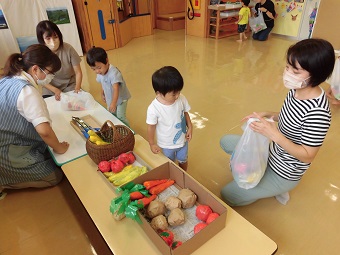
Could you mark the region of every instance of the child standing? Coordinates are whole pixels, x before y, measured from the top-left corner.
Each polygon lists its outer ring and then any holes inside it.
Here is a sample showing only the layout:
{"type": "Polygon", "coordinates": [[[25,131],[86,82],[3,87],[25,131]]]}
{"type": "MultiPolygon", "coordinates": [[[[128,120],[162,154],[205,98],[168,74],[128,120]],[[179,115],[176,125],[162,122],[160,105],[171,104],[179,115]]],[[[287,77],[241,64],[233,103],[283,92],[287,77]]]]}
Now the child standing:
{"type": "Polygon", "coordinates": [[[127,125],[129,125],[126,115],[127,102],[131,97],[130,93],[122,76],[121,72],[115,67],[109,64],[108,57],[106,52],[103,48],[97,47],[92,47],[87,53],[86,59],[88,64],[91,68],[97,75],[96,80],[97,82],[101,83],[102,87],[101,95],[103,100],[107,103],[107,110],[114,114],[115,116],[127,125]]]}
{"type": "Polygon", "coordinates": [[[241,3],[242,3],[242,7],[239,12],[239,18],[237,22],[234,23],[237,24],[238,24],[238,32],[240,36],[240,39],[236,41],[241,42],[242,42],[242,37],[243,37],[245,41],[247,38],[245,32],[249,20],[250,14],[250,9],[248,6],[250,2],[250,0],[242,0],[241,3]]]}
{"type": "Polygon", "coordinates": [[[192,125],[188,111],[191,109],[185,96],[180,93],[183,88],[183,78],[177,69],[171,66],[165,66],[155,72],[152,76],[152,82],[153,88],[156,94],[156,97],[148,107],[146,123],[148,124],[147,133],[148,131],[148,141],[152,152],[156,154],[162,150],[164,155],[173,161],[177,160],[182,169],[187,170],[188,144],[192,137],[192,125]],[[157,137],[157,145],[155,142],[155,133],[157,137]]]}

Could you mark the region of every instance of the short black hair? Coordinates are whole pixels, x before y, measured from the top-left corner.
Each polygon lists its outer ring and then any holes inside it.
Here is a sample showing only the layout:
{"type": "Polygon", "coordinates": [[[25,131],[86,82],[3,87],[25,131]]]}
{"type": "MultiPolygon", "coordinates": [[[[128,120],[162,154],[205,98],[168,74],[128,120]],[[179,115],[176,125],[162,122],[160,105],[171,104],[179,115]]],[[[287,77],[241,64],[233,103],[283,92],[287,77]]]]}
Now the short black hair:
{"type": "Polygon", "coordinates": [[[95,66],[95,62],[100,62],[104,64],[107,64],[108,58],[107,53],[103,48],[99,47],[93,47],[87,52],[86,56],[86,60],[89,66],[95,66]]]}
{"type": "Polygon", "coordinates": [[[184,85],[183,77],[180,73],[175,67],[171,66],[164,66],[153,73],[152,78],[152,84],[153,88],[156,93],[158,92],[162,94],[163,95],[165,95],[170,92],[178,92],[182,90],[184,85]]]}
{"type": "Polygon", "coordinates": [[[335,61],[335,55],[333,46],[327,41],[323,39],[307,39],[300,41],[293,45],[288,48],[286,59],[287,63],[296,68],[297,62],[304,70],[308,71],[311,77],[310,78],[308,84],[312,86],[312,87],[317,86],[326,80],[332,73],[334,67],[335,61]]]}
{"type": "Polygon", "coordinates": [[[247,6],[250,4],[250,0],[242,0],[242,1],[246,7],[247,6]]]}
{"type": "Polygon", "coordinates": [[[60,30],[56,24],[48,20],[44,20],[40,22],[39,22],[36,27],[36,33],[37,39],[39,43],[45,45],[45,43],[43,35],[46,33],[47,36],[51,36],[55,33],[58,37],[60,42],[60,46],[64,45],[63,44],[63,38],[62,34],[60,30]]]}

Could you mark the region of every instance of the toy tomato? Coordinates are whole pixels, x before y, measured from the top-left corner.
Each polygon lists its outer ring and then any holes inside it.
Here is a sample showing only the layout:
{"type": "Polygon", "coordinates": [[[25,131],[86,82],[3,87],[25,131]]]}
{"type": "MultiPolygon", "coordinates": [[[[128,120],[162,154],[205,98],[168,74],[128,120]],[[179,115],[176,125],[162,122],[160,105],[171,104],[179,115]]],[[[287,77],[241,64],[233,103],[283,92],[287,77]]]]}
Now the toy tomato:
{"type": "Polygon", "coordinates": [[[194,228],[194,234],[196,234],[206,227],[208,225],[206,223],[202,222],[197,224],[196,224],[194,228]]]}
{"type": "Polygon", "coordinates": [[[174,249],[183,244],[182,243],[181,241],[175,241],[171,244],[171,248],[174,249]]]}
{"type": "Polygon", "coordinates": [[[117,173],[121,171],[123,171],[121,170],[125,167],[124,166],[123,162],[118,159],[116,160],[112,160],[111,163],[111,168],[112,172],[117,173]]]}
{"type": "Polygon", "coordinates": [[[135,157],[132,152],[128,153],[123,153],[118,156],[118,159],[124,163],[125,165],[129,164],[133,164],[135,161],[135,157]]]}
{"type": "Polygon", "coordinates": [[[198,219],[204,221],[205,223],[209,215],[210,214],[212,213],[212,209],[209,206],[205,205],[198,205],[196,209],[196,216],[198,219]]]}
{"type": "Polygon", "coordinates": [[[174,235],[171,231],[167,230],[163,230],[165,231],[160,232],[160,235],[163,240],[170,246],[172,245],[174,239],[174,235]]]}
{"type": "Polygon", "coordinates": [[[101,161],[98,165],[99,170],[102,172],[107,172],[111,171],[111,167],[110,162],[106,161],[101,161]]]}
{"type": "Polygon", "coordinates": [[[136,159],[134,155],[132,154],[134,153],[127,153],[128,159],[128,164],[133,164],[134,163],[136,159]]]}
{"type": "Polygon", "coordinates": [[[209,224],[217,218],[219,217],[219,214],[217,213],[210,213],[206,221],[207,224],[209,224]]]}

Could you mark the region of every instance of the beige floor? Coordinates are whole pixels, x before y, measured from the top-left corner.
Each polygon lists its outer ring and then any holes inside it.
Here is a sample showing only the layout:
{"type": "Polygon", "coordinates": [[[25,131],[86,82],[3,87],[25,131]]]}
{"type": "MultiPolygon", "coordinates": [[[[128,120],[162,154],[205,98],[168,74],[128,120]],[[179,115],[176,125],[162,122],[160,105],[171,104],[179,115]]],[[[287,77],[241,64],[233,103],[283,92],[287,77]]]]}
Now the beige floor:
{"type": "MultiPolygon", "coordinates": [[[[157,69],[166,65],[173,65],[182,73],[185,83],[183,91],[191,105],[191,116],[195,127],[192,141],[189,146],[189,173],[210,190],[217,195],[222,187],[232,179],[228,164],[229,158],[219,147],[219,138],[226,133],[241,133],[240,124],[241,118],[253,111],[270,110],[278,111],[287,92],[282,83],[282,74],[285,63],[285,53],[288,47],[295,42],[273,35],[266,43],[249,40],[241,44],[236,42],[237,36],[218,40],[198,38],[184,35],[184,31],[167,32],[156,30],[154,35],[133,40],[124,47],[109,52],[110,62],[121,70],[133,97],[129,102],[127,114],[132,128],[139,134],[146,137],[146,110],[154,95],[151,84],[151,75],[157,69]]],[[[251,205],[234,209],[278,244],[278,255],[302,255],[336,254],[340,248],[339,238],[340,220],[339,216],[340,174],[336,165],[338,138],[340,127],[340,107],[332,107],[332,126],[317,157],[297,188],[291,192],[291,199],[286,207],[280,204],[273,198],[264,199],[251,205]]],[[[1,229],[0,234],[0,255],[33,254],[108,254],[108,250],[81,205],[68,182],[64,180],[58,187],[42,190],[10,191],[5,199],[0,202],[1,229]]],[[[96,83],[94,74],[83,62],[84,89],[88,90],[99,100],[100,85],[96,83]]],[[[324,89],[329,86],[323,83],[324,89]]],[[[243,240],[245,246],[248,240],[243,240]]]]}

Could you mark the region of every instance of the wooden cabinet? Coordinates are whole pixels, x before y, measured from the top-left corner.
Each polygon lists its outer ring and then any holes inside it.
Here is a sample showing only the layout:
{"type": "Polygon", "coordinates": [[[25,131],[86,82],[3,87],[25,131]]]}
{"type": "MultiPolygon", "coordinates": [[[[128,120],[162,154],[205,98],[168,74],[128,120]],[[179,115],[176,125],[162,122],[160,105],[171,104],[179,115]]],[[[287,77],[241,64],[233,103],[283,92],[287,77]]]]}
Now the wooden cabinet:
{"type": "Polygon", "coordinates": [[[225,4],[221,4],[217,5],[208,5],[208,29],[207,33],[208,37],[212,37],[216,39],[227,37],[233,35],[238,34],[237,29],[237,24],[234,23],[238,21],[239,11],[242,6],[236,4],[234,5],[232,4],[229,6],[225,4]]]}

